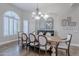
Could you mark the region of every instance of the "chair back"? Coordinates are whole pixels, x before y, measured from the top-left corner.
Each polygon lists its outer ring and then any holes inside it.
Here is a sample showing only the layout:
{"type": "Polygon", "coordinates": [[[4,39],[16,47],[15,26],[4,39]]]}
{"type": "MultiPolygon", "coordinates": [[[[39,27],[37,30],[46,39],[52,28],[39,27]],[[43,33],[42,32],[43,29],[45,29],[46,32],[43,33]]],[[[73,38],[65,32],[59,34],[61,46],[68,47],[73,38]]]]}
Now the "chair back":
{"type": "Polygon", "coordinates": [[[67,37],[67,42],[68,40],[67,45],[68,43],[68,49],[70,46],[71,41],[72,37],[72,34],[68,34],[67,37]]]}
{"type": "Polygon", "coordinates": [[[26,33],[22,33],[22,40],[27,40],[28,38],[26,33]]]}
{"type": "Polygon", "coordinates": [[[47,36],[51,36],[51,33],[47,32],[46,35],[47,36]]]}
{"type": "Polygon", "coordinates": [[[34,31],[33,30],[32,34],[36,35],[36,32],[34,31]]]}
{"type": "Polygon", "coordinates": [[[18,32],[18,39],[22,37],[22,32],[18,32]]]}
{"type": "Polygon", "coordinates": [[[67,40],[71,40],[72,35],[70,34],[67,35],[67,40]]]}
{"type": "Polygon", "coordinates": [[[22,33],[21,36],[21,40],[20,42],[22,46],[23,48],[26,43],[27,45],[27,42],[28,38],[26,33],[22,33]]]}
{"type": "Polygon", "coordinates": [[[18,32],[18,44],[22,43],[22,33],[24,32],[18,32]]]}
{"type": "Polygon", "coordinates": [[[46,46],[47,44],[47,39],[44,35],[40,35],[38,36],[39,46],[46,46]]]}
{"type": "Polygon", "coordinates": [[[43,32],[39,32],[39,35],[43,35],[43,32]]]}
{"type": "Polygon", "coordinates": [[[36,40],[36,36],[32,33],[31,34],[30,32],[29,37],[30,42],[34,42],[36,40]]]}

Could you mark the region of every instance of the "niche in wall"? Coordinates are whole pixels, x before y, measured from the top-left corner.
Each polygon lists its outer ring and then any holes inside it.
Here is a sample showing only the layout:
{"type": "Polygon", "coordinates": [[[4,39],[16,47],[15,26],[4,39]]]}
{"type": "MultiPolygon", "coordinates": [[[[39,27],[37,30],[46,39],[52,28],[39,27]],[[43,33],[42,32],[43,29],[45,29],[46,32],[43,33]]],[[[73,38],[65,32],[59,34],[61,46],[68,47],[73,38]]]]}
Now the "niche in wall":
{"type": "Polygon", "coordinates": [[[62,22],[62,26],[76,26],[76,22],[73,22],[71,17],[67,17],[67,19],[63,19],[62,22]]]}
{"type": "Polygon", "coordinates": [[[42,18],[38,20],[35,20],[35,31],[42,30],[53,30],[53,27],[54,23],[53,25],[54,21],[52,17],[50,17],[46,19],[42,18]]]}
{"type": "Polygon", "coordinates": [[[54,21],[52,17],[49,17],[46,21],[46,30],[53,30],[53,26],[54,24],[53,23],[54,21]]]}
{"type": "Polygon", "coordinates": [[[73,22],[72,17],[68,17],[64,19],[62,19],[61,24],[63,29],[66,30],[73,30],[77,29],[76,24],[77,26],[77,22],[74,20],[73,22]]]}

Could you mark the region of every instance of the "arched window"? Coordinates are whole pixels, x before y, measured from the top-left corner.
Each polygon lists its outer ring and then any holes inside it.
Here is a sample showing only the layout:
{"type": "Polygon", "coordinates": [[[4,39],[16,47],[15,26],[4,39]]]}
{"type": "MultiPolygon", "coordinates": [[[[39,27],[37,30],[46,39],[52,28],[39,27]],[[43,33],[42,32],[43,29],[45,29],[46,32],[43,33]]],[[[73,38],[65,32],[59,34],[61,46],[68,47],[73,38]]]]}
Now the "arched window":
{"type": "Polygon", "coordinates": [[[10,35],[14,35],[17,34],[18,30],[18,21],[20,18],[19,17],[15,12],[11,11],[8,11],[4,13],[4,18],[3,16],[4,22],[4,35],[6,36],[10,35]]]}

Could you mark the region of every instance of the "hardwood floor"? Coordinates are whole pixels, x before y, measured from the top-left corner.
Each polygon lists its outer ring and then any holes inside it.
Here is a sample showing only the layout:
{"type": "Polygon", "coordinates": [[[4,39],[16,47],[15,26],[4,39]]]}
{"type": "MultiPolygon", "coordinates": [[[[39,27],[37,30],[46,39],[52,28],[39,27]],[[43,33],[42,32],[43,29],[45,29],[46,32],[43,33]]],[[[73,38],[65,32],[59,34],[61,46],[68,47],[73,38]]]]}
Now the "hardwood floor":
{"type": "MultiPolygon", "coordinates": [[[[19,46],[18,46],[17,42],[13,42],[5,45],[0,46],[0,56],[39,56],[37,48],[35,51],[31,48],[30,47],[30,52],[28,51],[28,47],[26,50],[25,48],[23,49],[19,46]]],[[[70,51],[70,55],[73,56],[79,56],[79,47],[71,47],[70,51]]],[[[61,56],[65,56],[66,55],[64,50],[62,51],[63,50],[58,50],[58,55],[61,56]]],[[[44,53],[42,50],[40,55],[42,55],[43,57],[44,53]]],[[[45,56],[49,56],[49,52],[48,54],[45,56]]]]}

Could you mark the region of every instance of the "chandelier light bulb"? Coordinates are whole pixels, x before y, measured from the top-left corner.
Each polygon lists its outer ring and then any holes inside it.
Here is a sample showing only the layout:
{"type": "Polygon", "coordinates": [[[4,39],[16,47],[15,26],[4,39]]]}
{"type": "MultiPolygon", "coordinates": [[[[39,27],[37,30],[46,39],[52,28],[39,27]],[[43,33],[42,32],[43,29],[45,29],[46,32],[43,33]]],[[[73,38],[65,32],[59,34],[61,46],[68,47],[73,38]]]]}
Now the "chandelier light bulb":
{"type": "Polygon", "coordinates": [[[36,13],[34,12],[31,13],[34,15],[36,15],[36,13]]]}
{"type": "Polygon", "coordinates": [[[39,12],[37,13],[40,15],[43,13],[39,12]]]}
{"type": "Polygon", "coordinates": [[[38,16],[36,16],[35,19],[38,20],[41,18],[38,16]]]}
{"type": "Polygon", "coordinates": [[[50,16],[46,14],[44,16],[45,21],[46,20],[48,20],[46,19],[50,16]]]}
{"type": "Polygon", "coordinates": [[[34,17],[34,15],[31,16],[34,17]]]}
{"type": "Polygon", "coordinates": [[[44,17],[43,13],[42,15],[41,13],[41,17],[44,17]]]}
{"type": "Polygon", "coordinates": [[[50,16],[46,14],[44,17],[45,19],[49,17],[50,16]]]}

